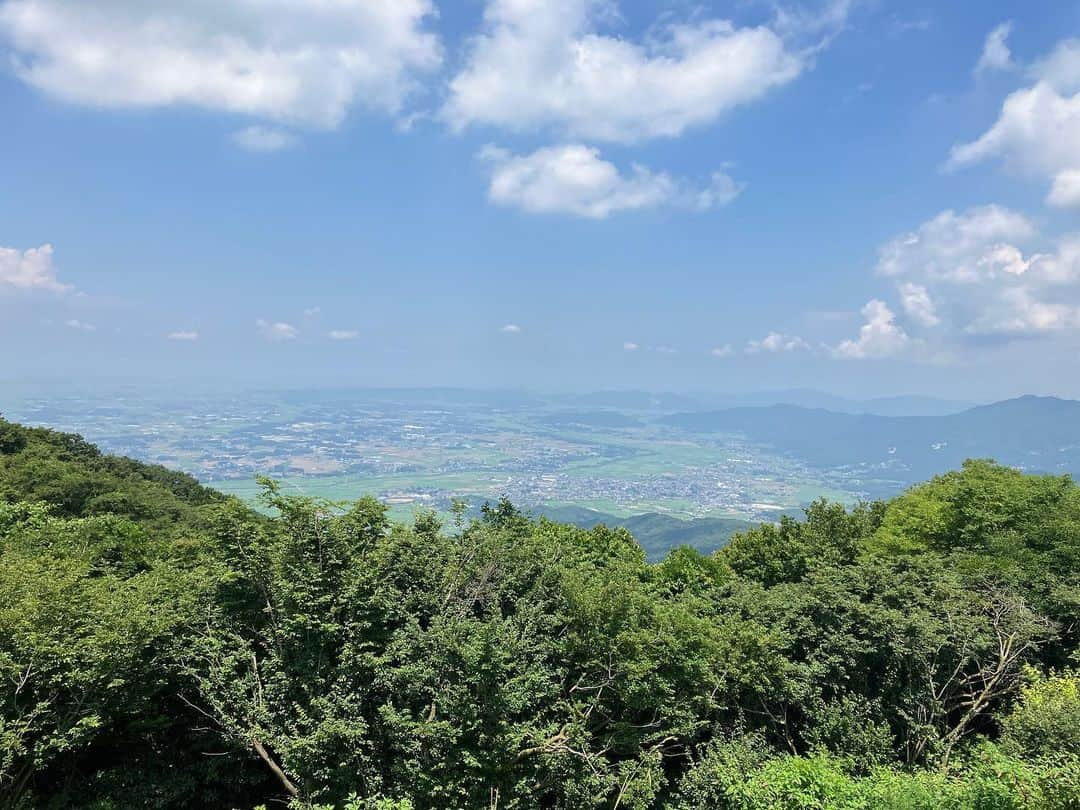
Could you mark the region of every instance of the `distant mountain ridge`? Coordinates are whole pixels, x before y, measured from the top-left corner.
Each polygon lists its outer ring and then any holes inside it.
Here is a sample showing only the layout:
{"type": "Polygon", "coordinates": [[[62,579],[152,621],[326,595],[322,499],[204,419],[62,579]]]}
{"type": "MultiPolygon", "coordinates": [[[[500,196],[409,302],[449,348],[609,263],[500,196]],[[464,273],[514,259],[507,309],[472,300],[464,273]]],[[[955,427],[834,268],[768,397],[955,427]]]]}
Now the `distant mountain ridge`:
{"type": "Polygon", "coordinates": [[[689,393],[653,392],[626,390],[601,391],[556,398],[569,406],[644,411],[685,411],[709,409],[727,409],[739,407],[764,407],[776,405],[790,405],[808,408],[820,408],[840,413],[892,416],[917,416],[946,415],[969,409],[976,403],[944,399],[921,395],[908,395],[872,398],[864,400],[849,398],[811,389],[788,389],[784,390],[743,393],[689,393]]]}
{"type": "Polygon", "coordinates": [[[727,395],[714,398],[715,405],[725,409],[739,407],[765,407],[775,405],[789,405],[811,409],[823,409],[839,413],[854,414],[867,414],[885,416],[923,416],[946,415],[972,408],[975,403],[943,399],[921,395],[906,395],[874,398],[863,400],[844,397],[811,389],[789,389],[737,395],[727,395]]]}
{"type": "Polygon", "coordinates": [[[663,417],[660,422],[690,432],[733,432],[792,455],[815,467],[836,467],[860,465],[901,481],[916,481],[958,466],[967,458],[988,457],[1029,471],[1080,474],[1080,401],[1030,395],[939,416],[888,416],[846,413],[789,405],[734,408],[700,412],[686,412],[663,417]]]}

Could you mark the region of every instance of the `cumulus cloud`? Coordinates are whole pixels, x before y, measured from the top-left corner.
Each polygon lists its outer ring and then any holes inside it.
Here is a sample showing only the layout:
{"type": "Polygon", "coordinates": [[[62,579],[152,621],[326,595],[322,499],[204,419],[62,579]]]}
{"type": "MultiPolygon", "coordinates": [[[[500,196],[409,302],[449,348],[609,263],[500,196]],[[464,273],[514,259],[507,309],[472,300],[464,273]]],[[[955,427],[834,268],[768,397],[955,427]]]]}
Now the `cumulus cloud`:
{"type": "Polygon", "coordinates": [[[1001,295],[989,305],[982,315],[965,328],[968,333],[978,335],[989,334],[1023,336],[1059,331],[1080,326],[1080,306],[1037,300],[1030,289],[1022,287],[1014,287],[1002,291],[1001,295]]]}
{"type": "Polygon", "coordinates": [[[359,336],[359,330],[333,330],[328,333],[329,339],[337,341],[345,341],[357,339],[359,336]]]}
{"type": "Polygon", "coordinates": [[[39,290],[60,293],[72,290],[71,286],[58,281],[56,269],[53,262],[53,248],[49,243],[40,247],[22,251],[12,248],[0,247],[0,289],[7,287],[22,290],[39,290]]]}
{"type": "Polygon", "coordinates": [[[855,359],[879,358],[894,355],[902,351],[908,346],[910,339],[906,333],[896,322],[894,314],[884,301],[872,299],[861,310],[865,320],[856,339],[843,341],[835,348],[835,354],[839,357],[855,359]]]}
{"type": "Polygon", "coordinates": [[[76,319],[69,319],[64,322],[64,325],[69,328],[84,331],[95,331],[96,327],[94,324],[76,319]]]}
{"type": "Polygon", "coordinates": [[[518,334],[522,332],[521,327],[516,324],[508,323],[503,326],[500,331],[507,334],[518,334]]]}
{"type": "Polygon", "coordinates": [[[829,2],[826,12],[807,19],[780,18],[771,26],[739,27],[727,20],[696,18],[690,21],[657,23],[640,42],[603,32],[605,24],[620,20],[615,0],[487,0],[482,33],[471,40],[463,69],[450,81],[450,93],[441,115],[457,131],[472,125],[492,125],[516,131],[549,129],[572,137],[621,142],[679,135],[690,127],[710,122],[729,110],[755,100],[798,77],[809,65],[812,50],[793,46],[791,38],[843,24],[850,2],[829,2]]]}
{"type": "Polygon", "coordinates": [[[1080,171],[1080,73],[1080,38],[1061,42],[1051,55],[1033,68],[1034,85],[1013,92],[1005,99],[997,121],[979,139],[953,147],[946,167],[953,169],[996,158],[1021,171],[1047,178],[1052,182],[1048,202],[1057,205],[1080,206],[1080,193],[1076,193],[1076,173],[1080,171]]]}
{"type": "Polygon", "coordinates": [[[418,74],[437,68],[441,62],[441,46],[436,36],[424,28],[435,12],[432,0],[270,0],[235,0],[217,3],[159,0],[151,3],[108,0],[8,0],[0,5],[0,34],[12,47],[15,73],[26,83],[61,100],[100,107],[152,107],[184,105],[320,127],[336,127],[355,104],[390,113],[398,112],[416,85],[418,74]]]}
{"type": "Polygon", "coordinates": [[[1060,42],[1050,54],[1036,64],[1033,72],[1036,77],[1056,88],[1064,94],[1080,92],[1080,38],[1072,38],[1060,42]]]}
{"type": "Polygon", "coordinates": [[[639,349],[639,344],[632,342],[628,341],[623,343],[623,349],[626,351],[635,351],[639,349]]]}
{"type": "Polygon", "coordinates": [[[675,205],[698,211],[729,203],[742,191],[742,186],[723,172],[715,172],[708,186],[696,188],[663,172],[656,172],[634,163],[627,173],[603,159],[597,149],[579,144],[540,148],[528,155],[515,155],[504,149],[489,145],[478,156],[492,168],[487,198],[494,204],[515,207],[531,213],[559,213],[600,220],[616,212],[675,205]]]}
{"type": "Polygon", "coordinates": [[[766,352],[771,353],[777,353],[809,350],[810,346],[801,337],[788,335],[776,332],[770,332],[765,338],[748,342],[745,351],[750,354],[754,354],[766,352]]]}
{"type": "MultiPolygon", "coordinates": [[[[970,209],[962,213],[946,210],[914,231],[902,235],[886,243],[881,249],[876,273],[883,276],[921,280],[925,283],[977,286],[997,282],[999,286],[1010,279],[1017,284],[1068,284],[1080,280],[1080,234],[1068,234],[1061,239],[1056,251],[1043,253],[1025,252],[1023,246],[1038,236],[1034,225],[1023,215],[1005,208],[992,205],[970,209]]],[[[918,292],[910,286],[907,293],[918,292]]]]}
{"type": "Polygon", "coordinates": [[[897,237],[882,247],[877,269],[878,274],[896,279],[902,307],[911,325],[938,330],[943,336],[996,334],[1004,336],[1035,335],[1075,328],[1080,324],[1075,316],[1080,297],[1080,233],[1066,234],[1049,250],[1037,253],[1026,246],[1040,238],[1031,222],[1020,214],[998,206],[987,206],[962,212],[944,211],[912,232],[897,237]]]}
{"type": "Polygon", "coordinates": [[[1053,252],[1035,255],[1030,261],[1033,279],[1052,285],[1061,285],[1066,286],[1080,284],[1080,232],[1066,235],[1059,240],[1053,252]]]}
{"type": "Polygon", "coordinates": [[[885,276],[908,276],[918,274],[931,279],[958,282],[973,282],[999,271],[1016,273],[1024,261],[1010,242],[1028,240],[1035,234],[1035,228],[1027,218],[1020,214],[996,205],[988,205],[959,214],[947,209],[915,230],[893,239],[881,248],[877,268],[878,274],[885,276]]]}
{"type": "Polygon", "coordinates": [[[256,125],[234,132],[231,137],[234,143],[244,149],[257,152],[273,152],[285,149],[295,144],[297,139],[292,134],[280,129],[256,125]]]}
{"type": "Polygon", "coordinates": [[[198,331],[190,330],[179,330],[168,333],[167,338],[171,340],[189,342],[197,341],[199,339],[199,335],[198,331]]]}
{"type": "Polygon", "coordinates": [[[1058,173],[1054,179],[1047,200],[1049,204],[1058,207],[1080,207],[1080,168],[1076,169],[1066,169],[1058,173]]]}
{"type": "Polygon", "coordinates": [[[936,326],[940,321],[934,302],[925,286],[910,282],[905,282],[900,285],[899,290],[904,311],[916,321],[925,326],[936,326]]]}
{"type": "Polygon", "coordinates": [[[710,353],[713,357],[720,358],[726,358],[731,356],[735,353],[733,347],[729,344],[723,344],[725,345],[714,347],[710,353]]]}
{"type": "Polygon", "coordinates": [[[256,323],[257,330],[261,336],[269,340],[276,341],[284,341],[296,339],[298,331],[293,325],[283,322],[269,322],[260,318],[256,323]]]}
{"type": "Polygon", "coordinates": [[[974,72],[977,76],[988,72],[1009,70],[1015,67],[1010,50],[1006,41],[1012,30],[1013,25],[1010,20],[994,28],[987,36],[980,58],[976,65],[974,72]]]}

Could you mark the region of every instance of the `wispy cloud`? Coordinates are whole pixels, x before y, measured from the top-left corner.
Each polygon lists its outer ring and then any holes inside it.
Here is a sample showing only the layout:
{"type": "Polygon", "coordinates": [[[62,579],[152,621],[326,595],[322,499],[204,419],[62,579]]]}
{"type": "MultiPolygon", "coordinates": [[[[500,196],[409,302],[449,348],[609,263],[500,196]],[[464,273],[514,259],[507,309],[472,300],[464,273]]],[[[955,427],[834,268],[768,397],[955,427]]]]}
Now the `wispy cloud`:
{"type": "Polygon", "coordinates": [[[269,322],[263,319],[256,320],[256,326],[260,335],[266,339],[273,341],[286,341],[295,339],[298,334],[298,330],[293,325],[283,322],[269,322]]]}
{"type": "Polygon", "coordinates": [[[1013,25],[1010,20],[999,25],[990,32],[986,38],[982,52],[974,70],[976,77],[989,72],[1011,70],[1016,66],[1013,61],[1011,52],[1006,41],[1012,30],[1013,25]]]}
{"type": "Polygon", "coordinates": [[[747,354],[770,353],[781,353],[810,350],[809,344],[800,337],[774,332],[770,332],[764,339],[749,341],[745,350],[747,354]]]}
{"type": "Polygon", "coordinates": [[[243,149],[256,152],[276,152],[295,145],[296,139],[294,135],[282,129],[255,125],[235,132],[231,136],[232,141],[243,149]]]}

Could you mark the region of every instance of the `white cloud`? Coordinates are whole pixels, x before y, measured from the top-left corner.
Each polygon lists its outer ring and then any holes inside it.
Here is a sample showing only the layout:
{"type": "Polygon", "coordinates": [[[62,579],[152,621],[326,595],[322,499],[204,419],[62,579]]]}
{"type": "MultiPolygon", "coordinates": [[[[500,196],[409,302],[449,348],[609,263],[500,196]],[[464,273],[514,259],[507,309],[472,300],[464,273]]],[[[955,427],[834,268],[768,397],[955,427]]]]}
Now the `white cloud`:
{"type": "Polygon", "coordinates": [[[278,341],[292,340],[296,338],[298,334],[298,330],[293,326],[287,323],[281,322],[270,322],[260,319],[255,322],[260,335],[269,340],[278,341]]]}
{"type": "Polygon", "coordinates": [[[989,72],[1010,70],[1015,67],[1010,50],[1006,41],[1012,30],[1013,25],[1010,20],[999,25],[990,32],[986,38],[982,53],[974,71],[977,76],[989,72]]]}
{"type": "Polygon", "coordinates": [[[688,203],[698,210],[707,210],[714,207],[727,205],[740,195],[745,188],[745,184],[736,181],[724,171],[714,171],[710,178],[710,185],[692,193],[688,203]]]}
{"type": "Polygon", "coordinates": [[[168,333],[167,337],[171,340],[191,342],[199,340],[199,335],[198,331],[190,330],[180,330],[168,333]]]}
{"type": "Polygon", "coordinates": [[[971,334],[982,335],[990,334],[1024,336],[1071,329],[1080,326],[1080,307],[1062,303],[1054,303],[1037,300],[1029,289],[1022,287],[1014,287],[1003,291],[980,317],[967,326],[966,331],[971,334]]]}
{"type": "Polygon", "coordinates": [[[810,346],[800,337],[787,335],[771,331],[766,337],[760,340],[753,340],[748,343],[745,351],[750,354],[755,354],[764,352],[775,353],[809,350],[810,346]]]}
{"type": "Polygon", "coordinates": [[[733,347],[729,344],[723,344],[725,345],[714,347],[710,353],[713,357],[720,358],[726,358],[731,356],[735,353],[733,347]]]}
{"type": "Polygon", "coordinates": [[[1033,278],[1051,285],[1074,285],[1080,283],[1080,233],[1068,234],[1059,240],[1056,251],[1034,256],[1031,261],[1033,278]]]}
{"type": "Polygon", "coordinates": [[[934,302],[925,286],[910,282],[905,282],[900,285],[899,289],[904,310],[907,314],[921,324],[929,327],[937,325],[940,321],[934,302]]]}
{"type": "Polygon", "coordinates": [[[817,42],[816,48],[820,49],[837,33],[844,28],[851,13],[864,0],[826,0],[816,4],[775,4],[775,20],[772,25],[775,30],[783,36],[791,38],[806,36],[826,36],[825,42],[817,42]]]}
{"type": "Polygon", "coordinates": [[[456,130],[480,123],[518,131],[549,129],[574,137],[623,142],[678,135],[690,127],[711,122],[724,113],[794,80],[808,67],[812,49],[797,50],[785,37],[819,33],[821,27],[841,25],[851,3],[830,3],[826,14],[811,19],[779,21],[773,26],[739,27],[726,20],[696,18],[686,23],[658,23],[641,42],[600,32],[603,25],[620,19],[615,0],[487,0],[484,16],[484,32],[470,40],[465,67],[450,81],[450,94],[441,114],[456,130]]]}
{"type": "Polygon", "coordinates": [[[1080,207],[1080,168],[1064,170],[1058,173],[1054,179],[1047,200],[1049,204],[1058,207],[1080,207]]]}
{"type": "Polygon", "coordinates": [[[893,15],[890,21],[890,30],[893,35],[902,35],[914,31],[923,32],[929,30],[933,25],[932,20],[928,17],[916,17],[908,19],[893,15]]]}
{"type": "Polygon", "coordinates": [[[910,339],[906,333],[895,321],[895,316],[891,309],[880,299],[872,299],[863,307],[862,312],[866,322],[861,328],[857,339],[843,341],[835,349],[835,356],[854,359],[878,358],[894,355],[902,351],[908,346],[910,339]]]}
{"type": "Polygon", "coordinates": [[[83,331],[96,331],[96,326],[90,323],[76,319],[69,319],[64,322],[64,325],[70,328],[83,331]]]}
{"type": "Polygon", "coordinates": [[[531,154],[519,156],[489,144],[478,156],[489,164],[492,170],[488,193],[489,200],[496,205],[517,207],[531,213],[560,213],[602,220],[613,213],[670,205],[702,210],[731,202],[743,188],[723,172],[715,172],[708,187],[696,189],[662,172],[655,172],[635,163],[626,174],[613,164],[601,158],[597,149],[578,144],[540,148],[531,154]]]}
{"type": "Polygon", "coordinates": [[[353,340],[359,337],[359,330],[333,330],[328,333],[328,337],[332,340],[339,341],[344,341],[353,340]]]}
{"type": "Polygon", "coordinates": [[[626,351],[635,351],[639,349],[639,344],[632,342],[628,341],[623,343],[623,349],[626,351]]]}
{"type": "Polygon", "coordinates": [[[678,353],[678,349],[664,345],[655,347],[654,351],[657,353],[669,355],[673,355],[678,353]]]}
{"type": "Polygon", "coordinates": [[[22,290],[41,290],[58,293],[72,290],[71,286],[59,282],[53,260],[53,248],[49,243],[40,247],[21,251],[11,248],[0,247],[0,289],[6,286],[22,290]]]}
{"type": "MultiPolygon", "coordinates": [[[[1022,246],[1037,237],[1036,229],[1025,216],[999,206],[984,206],[958,214],[950,209],[943,212],[914,231],[893,239],[881,248],[877,271],[879,275],[921,280],[923,284],[969,285],[975,287],[1007,283],[1038,285],[1062,285],[1080,281],[1080,234],[1068,234],[1060,239],[1056,251],[1043,253],[1025,253],[1022,246]]],[[[927,291],[909,282],[909,292],[927,291]]],[[[901,292],[906,298],[908,294],[902,285],[901,292]]]]}
{"type": "Polygon", "coordinates": [[[1015,91],[1005,99],[998,119],[991,128],[975,141],[954,146],[946,168],[957,168],[996,158],[1021,171],[1047,178],[1053,183],[1048,202],[1058,205],[1080,205],[1080,194],[1075,193],[1076,172],[1080,171],[1080,73],[1080,38],[1061,42],[1049,57],[1038,64],[1032,72],[1036,81],[1032,86],[1015,91]]]}
{"type": "Polygon", "coordinates": [[[280,129],[254,125],[233,133],[231,137],[235,144],[250,151],[263,152],[276,152],[296,144],[296,138],[292,134],[280,129]]]}
{"type": "Polygon", "coordinates": [[[510,323],[503,326],[500,331],[504,333],[511,334],[517,334],[522,332],[521,327],[515,324],[510,323]]]}
{"type": "Polygon", "coordinates": [[[1034,226],[1022,215],[999,206],[992,205],[972,209],[961,214],[946,210],[914,231],[893,239],[881,248],[876,272],[885,276],[923,276],[929,279],[961,283],[973,282],[999,271],[1014,273],[1022,272],[1023,258],[1010,242],[1028,240],[1035,232],[1034,226]]]}
{"type": "Polygon", "coordinates": [[[911,325],[935,329],[940,337],[997,334],[1005,336],[1035,335],[1080,327],[1075,314],[1080,303],[1080,233],[1066,234],[1049,250],[1035,253],[1025,247],[1039,237],[1033,225],[1022,215],[998,206],[987,206],[960,213],[946,210],[914,231],[895,238],[882,247],[877,274],[897,279],[901,303],[911,325]]]}
{"type": "Polygon", "coordinates": [[[1072,38],[1059,43],[1050,54],[1035,65],[1033,74],[1065,94],[1080,92],[1080,38],[1072,38]]]}
{"type": "Polygon", "coordinates": [[[312,318],[317,316],[321,314],[321,308],[318,306],[314,306],[303,309],[303,314],[305,318],[312,318]]]}
{"type": "Polygon", "coordinates": [[[423,28],[436,11],[431,0],[269,0],[117,2],[113,0],[7,0],[0,5],[0,36],[10,41],[16,75],[39,90],[66,101],[101,107],[150,107],[184,105],[322,127],[336,127],[355,104],[390,113],[397,113],[415,87],[417,74],[439,67],[442,51],[437,37],[423,28]]]}

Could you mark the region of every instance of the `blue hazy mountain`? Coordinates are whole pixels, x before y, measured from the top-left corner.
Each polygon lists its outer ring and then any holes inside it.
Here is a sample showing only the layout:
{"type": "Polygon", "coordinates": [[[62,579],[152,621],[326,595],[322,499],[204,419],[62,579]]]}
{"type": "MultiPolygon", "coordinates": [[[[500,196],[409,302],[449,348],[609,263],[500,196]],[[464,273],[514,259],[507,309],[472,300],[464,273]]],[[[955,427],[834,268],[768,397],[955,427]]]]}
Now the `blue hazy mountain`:
{"type": "Polygon", "coordinates": [[[782,390],[744,393],[681,393],[620,390],[594,392],[565,397],[562,404],[586,408],[643,411],[683,411],[783,405],[822,409],[840,413],[891,416],[936,416],[952,414],[971,408],[975,403],[917,395],[882,397],[863,400],[844,397],[811,389],[786,389],[782,390]]]}
{"type": "Polygon", "coordinates": [[[976,403],[941,399],[929,396],[913,395],[872,398],[864,400],[843,397],[811,389],[789,389],[744,394],[715,396],[711,398],[711,406],[725,409],[739,407],[765,407],[775,405],[789,405],[813,409],[823,409],[839,413],[890,416],[936,416],[952,414],[971,408],[976,403]]]}
{"type": "Polygon", "coordinates": [[[789,405],[732,408],[712,411],[681,413],[661,418],[663,423],[691,432],[735,432],[818,467],[865,466],[899,480],[918,480],[959,466],[966,458],[987,457],[1024,470],[1080,474],[1080,402],[1049,397],[1026,396],[939,416],[885,416],[874,414],[855,414],[789,405]]]}

